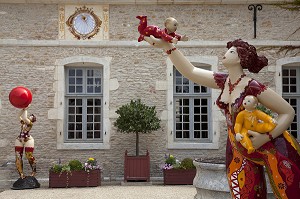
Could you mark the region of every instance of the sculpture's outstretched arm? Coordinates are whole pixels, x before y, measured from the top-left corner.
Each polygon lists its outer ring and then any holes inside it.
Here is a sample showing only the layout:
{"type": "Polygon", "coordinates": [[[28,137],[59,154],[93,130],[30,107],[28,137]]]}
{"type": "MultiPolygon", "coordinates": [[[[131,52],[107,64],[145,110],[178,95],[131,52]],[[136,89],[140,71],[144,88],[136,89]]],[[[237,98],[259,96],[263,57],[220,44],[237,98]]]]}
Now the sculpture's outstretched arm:
{"type": "Polygon", "coordinates": [[[203,69],[199,68],[193,66],[190,62],[180,51],[176,49],[174,45],[171,43],[166,42],[161,39],[158,39],[152,36],[148,37],[145,37],[144,40],[145,40],[150,44],[156,47],[157,47],[161,48],[170,53],[169,56],[170,59],[180,73],[187,78],[196,83],[207,87],[214,88],[218,89],[219,88],[216,83],[213,76],[213,71],[203,69]]]}

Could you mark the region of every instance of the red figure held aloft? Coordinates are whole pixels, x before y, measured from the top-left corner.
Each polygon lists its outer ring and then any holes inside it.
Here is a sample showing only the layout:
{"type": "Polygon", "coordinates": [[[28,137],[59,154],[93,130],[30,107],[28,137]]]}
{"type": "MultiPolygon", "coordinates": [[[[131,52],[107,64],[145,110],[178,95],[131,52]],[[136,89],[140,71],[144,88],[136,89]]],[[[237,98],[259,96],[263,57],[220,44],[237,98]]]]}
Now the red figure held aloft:
{"type": "Polygon", "coordinates": [[[174,32],[177,30],[178,24],[177,20],[171,17],[167,18],[165,21],[165,29],[163,29],[163,30],[156,26],[152,25],[147,26],[147,16],[137,16],[136,18],[140,20],[140,23],[138,27],[138,30],[140,34],[140,37],[138,38],[138,42],[140,42],[144,40],[144,36],[149,36],[151,35],[155,37],[156,38],[160,38],[170,43],[175,43],[176,45],[178,41],[187,41],[188,39],[188,37],[186,35],[182,36],[174,32]]]}

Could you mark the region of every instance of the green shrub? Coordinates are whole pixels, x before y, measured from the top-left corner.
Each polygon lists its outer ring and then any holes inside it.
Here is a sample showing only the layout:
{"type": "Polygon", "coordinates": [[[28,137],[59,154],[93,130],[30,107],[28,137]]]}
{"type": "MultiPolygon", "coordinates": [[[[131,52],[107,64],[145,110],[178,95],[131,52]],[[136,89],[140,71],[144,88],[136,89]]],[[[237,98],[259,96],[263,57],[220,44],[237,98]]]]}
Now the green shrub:
{"type": "Polygon", "coordinates": [[[54,165],[53,168],[52,166],[50,170],[56,173],[58,173],[62,172],[63,165],[59,164],[54,165]]]}
{"type": "Polygon", "coordinates": [[[75,159],[76,160],[71,160],[68,165],[69,165],[71,171],[76,171],[83,170],[83,166],[81,162],[80,161],[75,159]]]}
{"type": "Polygon", "coordinates": [[[186,158],[182,160],[181,164],[180,164],[183,169],[194,169],[195,167],[193,164],[193,160],[190,158],[186,158]]]}

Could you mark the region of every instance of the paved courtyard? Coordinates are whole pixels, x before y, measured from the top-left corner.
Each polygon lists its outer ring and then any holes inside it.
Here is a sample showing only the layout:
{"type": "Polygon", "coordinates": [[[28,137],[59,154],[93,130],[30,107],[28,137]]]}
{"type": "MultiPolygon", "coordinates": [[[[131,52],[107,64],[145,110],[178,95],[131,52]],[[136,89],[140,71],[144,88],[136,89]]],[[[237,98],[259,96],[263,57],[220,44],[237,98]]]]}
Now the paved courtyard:
{"type": "Polygon", "coordinates": [[[98,198],[107,199],[193,199],[196,193],[196,189],[193,185],[175,186],[154,185],[148,186],[119,186],[114,185],[112,186],[104,185],[104,186],[84,188],[60,188],[52,189],[44,187],[38,189],[16,190],[6,190],[0,193],[0,199],[62,199],[66,199],[70,198],[75,199],[98,198]]]}

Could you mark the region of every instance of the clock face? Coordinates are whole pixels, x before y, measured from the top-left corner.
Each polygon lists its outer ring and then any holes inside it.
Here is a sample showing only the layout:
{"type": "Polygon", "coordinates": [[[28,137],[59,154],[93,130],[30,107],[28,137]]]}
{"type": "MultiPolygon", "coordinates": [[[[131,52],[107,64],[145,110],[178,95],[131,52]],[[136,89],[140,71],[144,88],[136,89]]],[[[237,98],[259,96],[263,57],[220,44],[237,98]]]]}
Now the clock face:
{"type": "Polygon", "coordinates": [[[100,27],[102,23],[102,22],[96,14],[91,9],[84,6],[80,8],[75,8],[77,9],[74,14],[70,16],[66,23],[69,27],[70,32],[78,39],[90,39],[99,32],[100,27]]]}
{"type": "Polygon", "coordinates": [[[87,13],[81,13],[74,17],[73,24],[74,29],[80,34],[81,34],[85,35],[90,33],[94,30],[96,26],[96,22],[94,18],[91,14],[87,13]]]}

